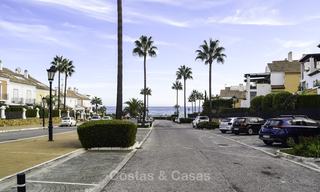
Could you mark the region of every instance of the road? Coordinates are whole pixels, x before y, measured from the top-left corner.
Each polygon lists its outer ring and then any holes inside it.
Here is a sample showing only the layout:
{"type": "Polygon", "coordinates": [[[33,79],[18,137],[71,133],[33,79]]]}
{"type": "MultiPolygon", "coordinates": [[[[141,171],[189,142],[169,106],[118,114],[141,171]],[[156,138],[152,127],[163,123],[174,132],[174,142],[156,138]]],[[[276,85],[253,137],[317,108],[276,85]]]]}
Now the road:
{"type": "MultiPolygon", "coordinates": [[[[218,133],[218,131],[192,129],[191,125],[180,125],[167,121],[156,121],[154,130],[143,146],[105,188],[104,191],[112,191],[116,192],[125,191],[149,192],[150,191],[164,192],[171,191],[192,191],[244,192],[319,192],[320,188],[320,173],[305,168],[282,159],[272,157],[260,151],[246,146],[229,139],[237,136],[223,135],[218,133]]],[[[248,143],[253,142],[249,139],[244,139],[248,143]]]]}
{"type": "MultiPolygon", "coordinates": [[[[2,142],[14,140],[27,138],[39,136],[46,135],[48,135],[48,130],[47,128],[45,129],[27,130],[22,131],[18,131],[10,132],[0,133],[0,142],[2,142]]],[[[53,133],[59,133],[66,132],[70,131],[75,130],[75,127],[54,127],[53,129],[53,133]]]]}

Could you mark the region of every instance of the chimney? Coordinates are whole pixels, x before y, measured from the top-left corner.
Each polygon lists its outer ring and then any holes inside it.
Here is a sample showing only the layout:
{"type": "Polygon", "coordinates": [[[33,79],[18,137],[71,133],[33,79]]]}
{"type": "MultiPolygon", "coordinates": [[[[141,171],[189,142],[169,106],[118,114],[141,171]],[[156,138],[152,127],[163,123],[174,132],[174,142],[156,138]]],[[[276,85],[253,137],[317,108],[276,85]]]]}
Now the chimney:
{"type": "Polygon", "coordinates": [[[28,70],[24,70],[24,76],[25,78],[29,78],[28,70]]]}
{"type": "Polygon", "coordinates": [[[288,54],[288,61],[291,62],[293,61],[292,55],[292,51],[291,50],[288,54]]]}
{"type": "Polygon", "coordinates": [[[20,69],[19,67],[15,69],[15,71],[17,74],[21,74],[21,67],[20,69]]]}

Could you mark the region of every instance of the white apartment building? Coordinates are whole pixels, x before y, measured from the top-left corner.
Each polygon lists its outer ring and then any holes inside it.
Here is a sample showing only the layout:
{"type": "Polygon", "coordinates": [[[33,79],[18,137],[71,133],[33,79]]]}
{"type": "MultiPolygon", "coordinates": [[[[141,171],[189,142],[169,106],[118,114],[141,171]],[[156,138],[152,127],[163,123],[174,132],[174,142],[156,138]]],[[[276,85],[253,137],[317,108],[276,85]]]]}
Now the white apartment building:
{"type": "Polygon", "coordinates": [[[320,95],[320,53],[315,53],[317,54],[307,54],[303,56],[300,60],[301,64],[301,87],[302,91],[306,91],[311,93],[320,95]]]}

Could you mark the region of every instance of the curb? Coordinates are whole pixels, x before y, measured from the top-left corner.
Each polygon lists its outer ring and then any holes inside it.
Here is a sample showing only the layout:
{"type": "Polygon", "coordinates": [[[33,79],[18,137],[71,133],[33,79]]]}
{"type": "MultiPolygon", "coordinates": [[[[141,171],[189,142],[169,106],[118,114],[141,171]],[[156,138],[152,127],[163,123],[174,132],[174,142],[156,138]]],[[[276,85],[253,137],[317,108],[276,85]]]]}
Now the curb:
{"type": "Polygon", "coordinates": [[[98,185],[98,186],[93,189],[92,192],[99,192],[103,190],[112,180],[121,170],[134,155],[137,151],[140,148],[150,135],[153,129],[153,124],[150,128],[149,132],[147,134],[141,142],[135,142],[138,143],[138,147],[134,149],[124,158],[122,162],[101,181],[98,185]]]}
{"type": "Polygon", "coordinates": [[[52,163],[59,160],[66,159],[66,160],[69,159],[73,158],[85,152],[85,150],[83,149],[79,149],[72,151],[66,154],[62,155],[50,160],[39,164],[34,166],[10,175],[0,179],[0,182],[2,182],[6,180],[11,179],[17,175],[18,174],[24,172],[24,173],[28,173],[34,170],[35,169],[41,168],[46,165],[50,163],[52,163]]]}
{"type": "Polygon", "coordinates": [[[135,142],[135,144],[133,146],[124,148],[120,147],[109,147],[93,148],[87,150],[89,151],[129,151],[133,150],[137,148],[139,144],[139,142],[135,142]]]}
{"type": "Polygon", "coordinates": [[[310,158],[298,156],[293,155],[283,152],[280,151],[282,150],[277,150],[276,154],[280,157],[286,160],[294,163],[304,167],[315,171],[320,172],[320,166],[314,163],[317,161],[320,162],[320,158],[310,158]]]}

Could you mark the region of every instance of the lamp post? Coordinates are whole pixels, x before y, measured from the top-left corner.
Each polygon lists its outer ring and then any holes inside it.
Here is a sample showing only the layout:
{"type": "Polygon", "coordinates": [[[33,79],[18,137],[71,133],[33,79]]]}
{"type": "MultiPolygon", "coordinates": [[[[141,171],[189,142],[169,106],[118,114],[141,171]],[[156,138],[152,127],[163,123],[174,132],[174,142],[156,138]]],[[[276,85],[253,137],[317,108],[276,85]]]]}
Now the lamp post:
{"type": "Polygon", "coordinates": [[[45,127],[45,108],[46,98],[44,97],[42,97],[42,101],[43,109],[42,107],[43,121],[43,127],[45,127]]]}
{"type": "Polygon", "coordinates": [[[49,137],[49,141],[53,141],[53,133],[52,116],[52,83],[54,79],[54,77],[56,70],[57,70],[55,66],[51,66],[51,68],[47,70],[48,76],[48,80],[50,85],[49,96],[49,120],[48,127],[49,137]]]}

